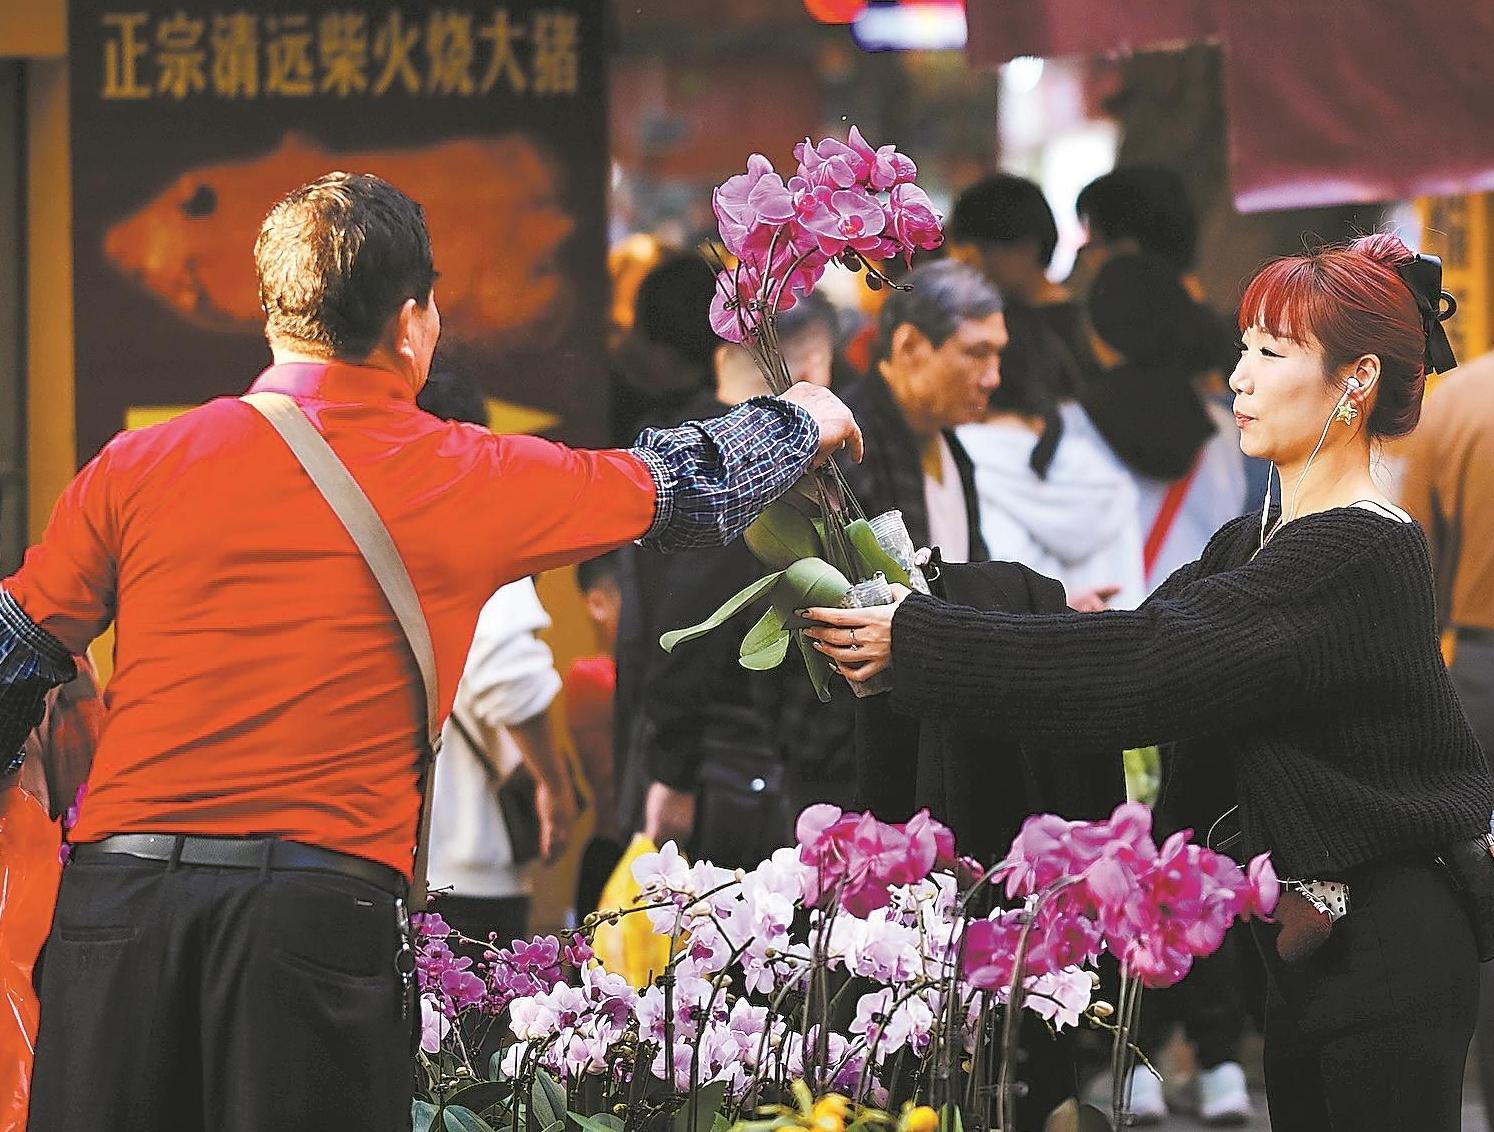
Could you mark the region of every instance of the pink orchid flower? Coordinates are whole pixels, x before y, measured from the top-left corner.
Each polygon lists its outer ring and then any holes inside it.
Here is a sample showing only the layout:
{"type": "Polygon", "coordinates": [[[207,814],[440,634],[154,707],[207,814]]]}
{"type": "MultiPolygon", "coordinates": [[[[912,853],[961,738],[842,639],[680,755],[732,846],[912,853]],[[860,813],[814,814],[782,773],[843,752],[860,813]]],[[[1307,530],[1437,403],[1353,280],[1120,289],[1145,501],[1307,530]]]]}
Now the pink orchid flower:
{"type": "Polygon", "coordinates": [[[965,930],[962,964],[965,981],[974,988],[992,992],[1002,992],[1009,988],[1012,980],[1015,956],[1022,927],[1022,913],[1009,910],[969,923],[965,930]]]}
{"type": "Polygon", "coordinates": [[[729,178],[713,192],[712,200],[713,210],[718,220],[723,243],[735,255],[740,257],[754,250],[762,251],[771,240],[774,222],[759,214],[758,208],[768,208],[770,215],[778,215],[789,198],[781,178],[774,171],[771,162],[761,154],[752,154],[748,159],[746,172],[729,178]],[[766,185],[759,189],[759,183],[766,181],[766,185]]]}
{"type": "Polygon", "coordinates": [[[745,339],[744,330],[755,326],[755,316],[747,308],[756,295],[751,276],[746,270],[735,273],[724,269],[718,273],[709,312],[710,325],[718,336],[730,342],[739,343],[745,339]]]}
{"type": "Polygon", "coordinates": [[[909,257],[915,249],[931,249],[939,247],[943,243],[942,218],[925,192],[913,183],[902,183],[895,186],[889,195],[887,210],[887,228],[909,257]]]}
{"type": "Polygon", "coordinates": [[[866,252],[880,247],[880,237],[886,223],[886,216],[879,202],[863,189],[857,188],[833,190],[822,186],[816,190],[816,197],[827,207],[810,215],[804,222],[804,228],[816,237],[820,251],[828,257],[837,256],[848,248],[866,252]]]}
{"type": "Polygon", "coordinates": [[[864,178],[871,189],[883,191],[909,183],[916,177],[917,168],[914,162],[890,144],[874,148],[862,137],[858,127],[853,125],[850,130],[847,147],[866,164],[867,172],[864,178]]]}
{"type": "Polygon", "coordinates": [[[865,813],[845,832],[842,842],[846,869],[845,884],[841,894],[841,906],[853,915],[864,917],[874,910],[887,906],[892,902],[888,888],[908,869],[905,863],[909,848],[907,838],[894,827],[877,821],[873,815],[865,813]]]}
{"type": "Polygon", "coordinates": [[[828,845],[829,832],[841,818],[844,812],[839,808],[829,804],[813,804],[802,811],[796,822],[796,839],[801,847],[801,858],[808,864],[814,863],[807,854],[817,854],[828,845]]]}
{"type": "Polygon", "coordinates": [[[1280,896],[1281,885],[1268,854],[1264,853],[1253,858],[1248,864],[1246,870],[1247,885],[1242,913],[1247,919],[1252,918],[1270,920],[1280,896]]]}
{"type": "Polygon", "coordinates": [[[798,175],[815,186],[843,189],[865,183],[870,169],[868,158],[835,138],[825,138],[815,145],[807,138],[795,147],[794,155],[799,162],[798,175]]]}
{"type": "Polygon", "coordinates": [[[1100,927],[1090,918],[1077,912],[1072,904],[1066,904],[1060,899],[1047,902],[1039,914],[1038,925],[1030,942],[1033,958],[1029,970],[1058,971],[1095,960],[1104,947],[1100,927]]]}
{"type": "Polygon", "coordinates": [[[1149,988],[1159,988],[1174,985],[1186,975],[1192,966],[1192,955],[1185,949],[1171,945],[1161,933],[1140,938],[1133,942],[1121,955],[1122,961],[1133,975],[1137,977],[1149,988]]]}
{"type": "MultiPolygon", "coordinates": [[[[913,884],[927,876],[932,869],[953,870],[957,862],[954,833],[946,826],[932,819],[926,808],[919,811],[902,829],[915,853],[919,865],[909,870],[912,875],[898,883],[913,884]]],[[[915,858],[910,854],[910,862],[915,858]]]]}
{"type": "Polygon", "coordinates": [[[422,995],[420,1002],[422,1025],[420,1046],[428,1054],[440,1053],[442,1042],[451,1029],[451,1023],[442,1012],[436,999],[429,995],[422,995]]]}

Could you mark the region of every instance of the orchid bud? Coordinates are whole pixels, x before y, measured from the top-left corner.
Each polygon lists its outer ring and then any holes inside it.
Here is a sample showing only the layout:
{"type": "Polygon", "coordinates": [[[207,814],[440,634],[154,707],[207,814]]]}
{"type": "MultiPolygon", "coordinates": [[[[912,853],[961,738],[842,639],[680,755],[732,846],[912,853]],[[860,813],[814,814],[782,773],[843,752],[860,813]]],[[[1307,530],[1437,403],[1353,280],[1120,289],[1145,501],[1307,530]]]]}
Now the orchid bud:
{"type": "Polygon", "coordinates": [[[1091,1004],[1090,1011],[1096,1018],[1107,1018],[1111,1016],[1115,1013],[1115,1008],[1107,1002],[1100,1000],[1091,1004]]]}

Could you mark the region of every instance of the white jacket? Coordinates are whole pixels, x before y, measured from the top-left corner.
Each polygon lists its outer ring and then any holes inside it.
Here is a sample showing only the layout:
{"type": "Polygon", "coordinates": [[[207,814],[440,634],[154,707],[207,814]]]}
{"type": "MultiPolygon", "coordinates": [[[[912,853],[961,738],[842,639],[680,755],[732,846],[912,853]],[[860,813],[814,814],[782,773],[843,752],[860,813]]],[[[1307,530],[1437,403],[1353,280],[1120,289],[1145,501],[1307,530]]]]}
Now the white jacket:
{"type": "Polygon", "coordinates": [[[1017,562],[1061,581],[1070,593],[1093,586],[1119,585],[1122,591],[1111,603],[1118,608],[1132,608],[1145,598],[1136,488],[1130,475],[1109,450],[1078,405],[1061,407],[1064,429],[1045,479],[1039,479],[1028,463],[1038,436],[1020,425],[1001,423],[971,424],[955,430],[973,463],[982,534],[991,559],[1017,562]]]}
{"type": "MultiPolygon", "coordinates": [[[[1207,542],[1224,524],[1242,514],[1246,508],[1246,480],[1245,461],[1239,445],[1240,434],[1231,412],[1212,400],[1205,405],[1216,428],[1215,435],[1205,442],[1197,469],[1145,581],[1148,593],[1180,567],[1199,558],[1207,542]]],[[[1170,486],[1167,481],[1136,475],[1135,480],[1139,498],[1139,515],[1143,544],[1151,532],[1170,486]]]]}
{"type": "MultiPolygon", "coordinates": [[[[524,579],[500,588],[482,608],[453,708],[477,740],[485,745],[506,776],[520,763],[520,754],[506,726],[528,721],[548,708],[562,685],[549,647],[535,635],[551,624],[530,579],[524,579]]],[[[524,895],[529,891],[524,868],[515,867],[492,775],[449,719],[436,765],[429,859],[430,889],[447,887],[460,896],[491,898],[524,895]]]]}

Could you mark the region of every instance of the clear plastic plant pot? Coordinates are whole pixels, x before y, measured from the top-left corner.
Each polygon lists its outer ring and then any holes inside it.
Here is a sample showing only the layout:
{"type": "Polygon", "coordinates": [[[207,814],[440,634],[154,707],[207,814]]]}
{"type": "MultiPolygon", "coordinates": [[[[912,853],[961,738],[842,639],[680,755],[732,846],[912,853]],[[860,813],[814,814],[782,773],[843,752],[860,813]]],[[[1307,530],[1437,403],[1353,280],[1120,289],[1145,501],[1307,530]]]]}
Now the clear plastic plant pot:
{"type": "Polygon", "coordinates": [[[868,521],[879,545],[891,557],[908,573],[913,591],[926,594],[931,592],[922,570],[915,562],[915,549],[901,511],[894,509],[885,512],[868,521]]]}
{"type": "MultiPolygon", "coordinates": [[[[893,594],[885,576],[879,572],[870,579],[854,584],[844,603],[844,608],[866,608],[893,604],[893,594]]],[[[891,691],[893,684],[891,670],[885,670],[866,682],[848,681],[853,692],[859,698],[865,698],[891,691]]]]}

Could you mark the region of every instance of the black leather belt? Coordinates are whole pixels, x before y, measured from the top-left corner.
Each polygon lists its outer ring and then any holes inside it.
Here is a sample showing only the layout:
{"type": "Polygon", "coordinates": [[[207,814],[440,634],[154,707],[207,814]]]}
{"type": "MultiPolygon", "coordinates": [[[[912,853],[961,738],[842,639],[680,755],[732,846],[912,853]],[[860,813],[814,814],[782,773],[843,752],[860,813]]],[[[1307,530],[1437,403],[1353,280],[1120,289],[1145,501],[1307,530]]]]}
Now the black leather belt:
{"type": "Polygon", "coordinates": [[[1485,643],[1494,643],[1494,629],[1475,626],[1457,626],[1453,629],[1457,640],[1485,643]]]}
{"type": "Polygon", "coordinates": [[[74,846],[72,853],[73,859],[84,860],[110,854],[189,865],[240,869],[325,871],[352,877],[372,884],[396,896],[403,896],[406,885],[404,878],[394,870],[369,860],[297,842],[265,837],[253,838],[212,837],[148,833],[144,834],[119,834],[74,846]]]}

